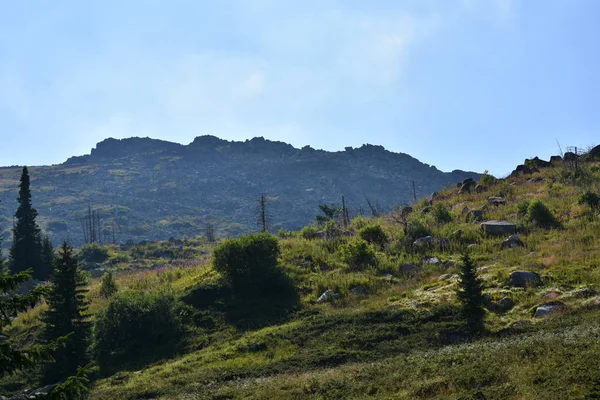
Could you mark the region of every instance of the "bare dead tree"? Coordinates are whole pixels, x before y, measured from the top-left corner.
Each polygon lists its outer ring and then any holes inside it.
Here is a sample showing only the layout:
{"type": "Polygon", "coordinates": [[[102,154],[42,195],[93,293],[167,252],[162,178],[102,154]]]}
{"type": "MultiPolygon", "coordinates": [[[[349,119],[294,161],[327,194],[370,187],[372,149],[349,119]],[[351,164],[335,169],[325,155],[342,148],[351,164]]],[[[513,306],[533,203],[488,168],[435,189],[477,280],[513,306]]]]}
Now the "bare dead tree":
{"type": "Polygon", "coordinates": [[[262,193],[258,201],[258,212],[257,210],[258,218],[258,224],[260,231],[264,233],[268,232],[269,227],[270,223],[270,218],[267,209],[268,200],[264,193],[262,193]]]}
{"type": "Polygon", "coordinates": [[[417,200],[416,187],[415,182],[416,181],[412,180],[412,184],[413,196],[414,201],[416,204],[417,200]]]}
{"type": "Polygon", "coordinates": [[[342,197],[342,222],[345,228],[346,227],[350,224],[349,212],[348,208],[346,206],[345,199],[343,195],[342,197]]]}
{"type": "Polygon", "coordinates": [[[88,209],[86,214],[80,219],[80,223],[83,231],[84,241],[86,243],[102,243],[100,212],[92,209],[91,205],[88,205],[88,209]]]}
{"type": "Polygon", "coordinates": [[[378,208],[377,204],[373,204],[366,195],[364,192],[363,194],[365,198],[365,199],[373,217],[378,217],[382,214],[381,213],[378,209],[378,208]]]}
{"type": "Polygon", "coordinates": [[[208,241],[208,242],[212,243],[215,242],[216,238],[215,233],[215,227],[213,223],[209,222],[207,223],[206,224],[206,232],[205,234],[208,241]]]}

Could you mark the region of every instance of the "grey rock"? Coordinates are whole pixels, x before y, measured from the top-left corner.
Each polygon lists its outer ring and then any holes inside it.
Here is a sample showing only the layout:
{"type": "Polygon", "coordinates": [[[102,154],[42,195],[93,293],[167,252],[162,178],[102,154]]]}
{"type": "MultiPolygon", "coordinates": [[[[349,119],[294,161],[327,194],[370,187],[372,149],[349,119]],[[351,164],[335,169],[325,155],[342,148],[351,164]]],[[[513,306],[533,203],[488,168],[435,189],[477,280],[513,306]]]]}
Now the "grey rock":
{"type": "Polygon", "coordinates": [[[440,281],[447,280],[451,278],[452,278],[452,274],[443,274],[438,277],[439,282],[440,281]]]}
{"type": "Polygon", "coordinates": [[[402,274],[406,274],[410,275],[415,274],[421,271],[421,269],[420,267],[413,264],[404,264],[400,267],[400,271],[402,274]]]}
{"type": "Polygon", "coordinates": [[[331,291],[332,290],[327,289],[317,300],[318,303],[321,303],[338,299],[340,298],[340,295],[331,291]]]}
{"type": "Polygon", "coordinates": [[[453,261],[449,260],[444,263],[444,266],[446,269],[451,268],[455,266],[455,263],[453,261]]]}
{"type": "Polygon", "coordinates": [[[524,243],[521,241],[519,236],[517,235],[511,235],[505,240],[501,243],[501,249],[512,248],[521,248],[526,247],[524,243]]]}
{"type": "Polygon", "coordinates": [[[470,193],[472,189],[476,186],[476,184],[472,179],[468,179],[464,181],[463,182],[459,190],[459,194],[465,194],[470,193]]]}
{"type": "Polygon", "coordinates": [[[486,189],[485,187],[480,184],[479,183],[476,187],[475,185],[475,192],[477,193],[481,193],[485,191],[486,189]]]}
{"type": "Polygon", "coordinates": [[[436,257],[427,257],[423,259],[423,263],[425,264],[436,265],[441,265],[441,261],[436,257]]]}
{"type": "Polygon", "coordinates": [[[434,238],[431,236],[427,236],[416,239],[413,243],[413,245],[420,247],[431,247],[434,243],[434,238]]]}
{"type": "Polygon", "coordinates": [[[492,221],[487,221],[480,224],[481,229],[486,233],[490,235],[510,235],[516,232],[516,224],[506,221],[502,221],[490,220],[492,221]]]}
{"type": "Polygon", "coordinates": [[[502,205],[506,204],[506,202],[503,198],[498,196],[493,196],[495,197],[489,197],[487,201],[488,201],[488,204],[496,206],[502,205]]]}
{"type": "Polygon", "coordinates": [[[515,304],[513,300],[509,297],[505,297],[503,298],[497,302],[496,307],[495,307],[498,312],[503,313],[507,312],[508,311],[513,308],[515,304]]]}
{"type": "Polygon", "coordinates": [[[518,287],[537,286],[541,284],[541,280],[539,274],[534,272],[524,271],[513,271],[510,276],[510,285],[514,287],[518,287]]]}
{"type": "Polygon", "coordinates": [[[548,304],[537,307],[534,314],[534,318],[544,318],[549,316],[560,310],[563,306],[560,304],[548,304]]]}

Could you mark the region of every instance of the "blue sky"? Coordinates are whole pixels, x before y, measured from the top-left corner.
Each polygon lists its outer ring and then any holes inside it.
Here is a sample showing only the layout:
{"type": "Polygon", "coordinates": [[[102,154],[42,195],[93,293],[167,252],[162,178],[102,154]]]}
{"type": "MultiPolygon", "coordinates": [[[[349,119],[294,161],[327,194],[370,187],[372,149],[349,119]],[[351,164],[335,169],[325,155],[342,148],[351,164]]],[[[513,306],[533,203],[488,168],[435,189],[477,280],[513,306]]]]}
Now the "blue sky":
{"type": "Polygon", "coordinates": [[[291,1],[273,0],[221,1],[179,0],[0,1],[0,165],[61,163],[72,155],[86,154],[99,141],[109,137],[149,136],[187,144],[199,135],[210,134],[227,139],[243,140],[256,136],[329,150],[370,143],[409,154],[442,170],[468,169],[504,175],[525,158],[537,155],[545,158],[558,153],[557,141],[563,146],[590,146],[600,143],[600,0],[495,0],[291,1]]]}

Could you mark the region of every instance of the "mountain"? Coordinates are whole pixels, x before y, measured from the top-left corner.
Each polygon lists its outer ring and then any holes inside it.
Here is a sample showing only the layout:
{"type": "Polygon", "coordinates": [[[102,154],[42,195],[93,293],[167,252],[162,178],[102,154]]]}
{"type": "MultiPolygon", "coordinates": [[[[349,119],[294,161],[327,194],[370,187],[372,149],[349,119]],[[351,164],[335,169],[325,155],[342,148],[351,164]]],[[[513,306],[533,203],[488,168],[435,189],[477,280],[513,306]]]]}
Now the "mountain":
{"type": "MultiPolygon", "coordinates": [[[[97,144],[90,154],[71,158],[59,165],[30,167],[33,202],[38,211],[40,225],[56,242],[66,238],[76,245],[84,242],[81,221],[89,206],[99,211],[106,240],[112,240],[113,227],[118,242],[163,239],[171,237],[193,236],[203,233],[208,222],[213,223],[219,235],[237,235],[257,229],[257,200],[263,192],[269,200],[267,209],[271,220],[271,230],[299,228],[313,221],[320,203],[334,203],[339,206],[343,195],[351,214],[369,213],[366,197],[384,211],[389,211],[394,205],[413,202],[413,180],[418,198],[468,178],[478,179],[480,174],[457,170],[445,173],[406,154],[387,151],[381,146],[367,144],[357,148],[346,147],[345,151],[331,152],[305,147],[298,149],[285,143],[266,140],[261,137],[242,142],[228,141],[212,136],[200,136],[188,145],[147,138],[107,139],[97,144]]],[[[15,208],[20,167],[2,167],[0,173],[0,226],[8,231],[15,208]]]]}

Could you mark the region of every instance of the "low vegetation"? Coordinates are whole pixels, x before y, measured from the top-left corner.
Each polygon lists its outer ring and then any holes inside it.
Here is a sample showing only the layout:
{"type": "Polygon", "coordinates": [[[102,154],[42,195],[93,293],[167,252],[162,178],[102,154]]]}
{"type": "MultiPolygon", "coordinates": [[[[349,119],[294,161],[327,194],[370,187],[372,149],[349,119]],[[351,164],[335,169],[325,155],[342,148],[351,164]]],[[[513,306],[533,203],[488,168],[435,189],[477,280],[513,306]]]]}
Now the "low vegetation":
{"type": "MultiPolygon", "coordinates": [[[[281,231],[277,237],[264,233],[212,242],[202,237],[124,246],[102,245],[103,261],[88,257],[85,249],[80,251],[81,266],[92,270],[87,294],[89,321],[93,326],[88,374],[91,399],[301,399],[305,398],[496,399],[590,399],[600,386],[600,324],[600,220],[595,200],[600,188],[600,169],[595,162],[586,162],[576,171],[561,162],[527,174],[517,173],[503,180],[484,174],[478,188],[459,194],[459,187],[450,187],[412,205],[378,217],[343,218],[335,205],[322,207],[317,221],[299,231],[281,231]],[[480,230],[478,214],[485,220],[511,221],[511,230],[496,236],[480,230]]],[[[24,348],[38,342],[42,315],[50,306],[44,302],[17,316],[4,330],[15,346],[24,348]]],[[[16,373],[1,379],[2,390],[13,393],[38,383],[39,375],[16,373]]]]}

